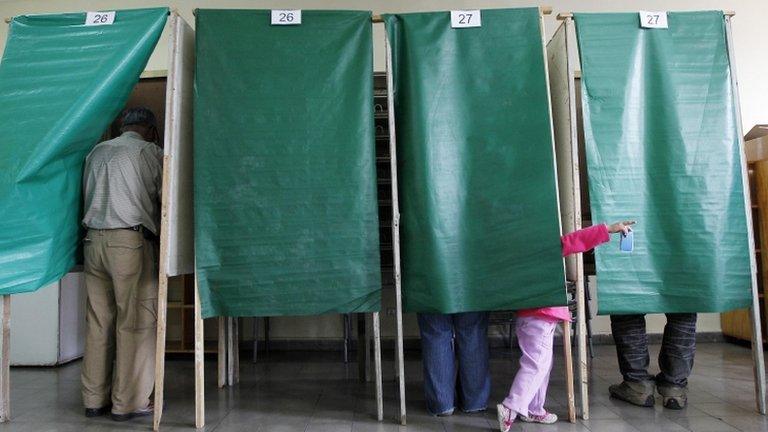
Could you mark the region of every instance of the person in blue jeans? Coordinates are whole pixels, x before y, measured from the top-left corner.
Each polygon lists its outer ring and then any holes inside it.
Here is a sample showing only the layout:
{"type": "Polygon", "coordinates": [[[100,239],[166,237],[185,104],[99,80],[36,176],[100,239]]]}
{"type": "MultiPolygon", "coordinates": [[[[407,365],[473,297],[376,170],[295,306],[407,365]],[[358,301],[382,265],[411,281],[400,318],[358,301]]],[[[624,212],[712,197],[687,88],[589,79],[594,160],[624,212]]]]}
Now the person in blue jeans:
{"type": "Polygon", "coordinates": [[[489,364],[489,349],[487,337],[488,323],[488,312],[470,312],[468,313],[443,314],[419,313],[418,320],[421,337],[424,377],[424,384],[427,409],[430,414],[440,416],[452,415],[458,404],[464,412],[478,412],[486,409],[490,394],[491,382],[489,364]]]}

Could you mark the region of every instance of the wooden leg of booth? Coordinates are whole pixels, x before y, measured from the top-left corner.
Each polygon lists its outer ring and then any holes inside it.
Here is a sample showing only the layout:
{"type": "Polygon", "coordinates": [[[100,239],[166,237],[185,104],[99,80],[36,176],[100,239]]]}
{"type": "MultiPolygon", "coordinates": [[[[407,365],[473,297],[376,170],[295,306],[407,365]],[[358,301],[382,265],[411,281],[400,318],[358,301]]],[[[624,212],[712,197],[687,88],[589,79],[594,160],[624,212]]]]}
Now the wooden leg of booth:
{"type": "Polygon", "coordinates": [[[398,285],[396,296],[396,328],[396,364],[399,392],[399,421],[401,425],[406,426],[406,407],[405,388],[404,365],[403,328],[402,311],[399,286],[398,285]]]}
{"type": "Polygon", "coordinates": [[[226,350],[227,354],[226,359],[226,386],[232,386],[234,382],[234,319],[233,317],[226,317],[226,343],[227,341],[226,350]]]}
{"type": "Polygon", "coordinates": [[[373,337],[374,341],[375,385],[377,408],[377,417],[378,421],[383,421],[383,400],[382,377],[381,341],[380,338],[380,317],[379,312],[373,312],[372,317],[373,337]]]}
{"type": "Polygon", "coordinates": [[[239,367],[240,361],[239,338],[239,318],[233,318],[233,349],[232,353],[233,359],[233,370],[234,379],[233,384],[239,383],[240,379],[240,371],[239,367]]]}
{"type": "Polygon", "coordinates": [[[218,387],[221,388],[226,385],[226,378],[227,366],[226,362],[227,356],[226,322],[226,318],[220,316],[218,319],[218,338],[217,361],[218,380],[217,378],[218,387]]]}
{"type": "Polygon", "coordinates": [[[577,309],[576,333],[578,354],[577,356],[578,366],[578,373],[580,392],[580,396],[581,418],[585,420],[589,419],[589,412],[588,375],[589,373],[587,365],[588,360],[587,341],[586,310],[586,301],[585,288],[583,279],[577,283],[576,299],[577,309]]]}
{"type": "Polygon", "coordinates": [[[570,423],[576,423],[575,393],[574,388],[574,376],[573,361],[571,345],[571,323],[568,321],[563,321],[563,343],[565,364],[566,382],[568,406],[568,416],[570,423]]]}
{"type": "MultiPolygon", "coordinates": [[[[162,269],[159,279],[158,290],[157,319],[155,371],[154,409],[153,428],[154,431],[159,430],[161,420],[163,412],[164,390],[164,376],[167,316],[167,303],[168,277],[162,269]]],[[[161,269],[165,267],[161,264],[161,269]]]]}
{"type": "Polygon", "coordinates": [[[195,355],[195,426],[199,429],[205,427],[205,414],[204,409],[205,407],[204,396],[204,323],[202,317],[200,301],[197,286],[195,282],[194,309],[195,355]]]}
{"type": "Polygon", "coordinates": [[[755,391],[756,397],[756,404],[758,412],[764,416],[766,413],[766,398],[765,383],[766,377],[763,348],[762,333],[760,315],[760,308],[754,304],[759,305],[759,301],[755,297],[751,311],[752,341],[752,350],[754,365],[755,391]]]}
{"type": "Polygon", "coordinates": [[[10,419],[10,309],[11,295],[2,295],[2,342],[2,350],[0,354],[2,357],[0,360],[1,364],[0,377],[0,422],[8,422],[10,419]]]}

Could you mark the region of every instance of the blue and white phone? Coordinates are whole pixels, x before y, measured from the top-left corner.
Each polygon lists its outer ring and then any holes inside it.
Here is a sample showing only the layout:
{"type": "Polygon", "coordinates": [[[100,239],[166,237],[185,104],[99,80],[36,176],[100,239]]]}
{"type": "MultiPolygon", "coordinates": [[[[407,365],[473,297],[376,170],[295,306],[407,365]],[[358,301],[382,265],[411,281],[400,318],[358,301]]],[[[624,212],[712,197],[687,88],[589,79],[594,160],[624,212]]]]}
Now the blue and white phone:
{"type": "Polygon", "coordinates": [[[633,231],[629,230],[625,235],[623,232],[620,235],[620,252],[632,252],[634,246],[633,235],[633,231]]]}

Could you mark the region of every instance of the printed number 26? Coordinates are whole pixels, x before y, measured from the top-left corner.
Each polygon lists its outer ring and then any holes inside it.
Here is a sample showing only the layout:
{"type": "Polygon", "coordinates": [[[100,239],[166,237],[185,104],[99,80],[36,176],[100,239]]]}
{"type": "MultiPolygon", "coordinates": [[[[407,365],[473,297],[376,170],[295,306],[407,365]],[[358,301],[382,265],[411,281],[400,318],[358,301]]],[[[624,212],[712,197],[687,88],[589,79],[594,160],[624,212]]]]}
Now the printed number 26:
{"type": "Polygon", "coordinates": [[[647,17],[648,21],[647,24],[652,25],[658,24],[659,16],[661,16],[657,14],[655,15],[648,15],[647,17]]]}
{"type": "Polygon", "coordinates": [[[107,14],[95,14],[94,18],[92,22],[93,24],[106,23],[107,23],[109,19],[109,15],[107,14]]]}
{"type": "Polygon", "coordinates": [[[290,12],[286,13],[280,13],[279,16],[279,22],[293,22],[294,20],[294,14],[290,12]]]}
{"type": "Polygon", "coordinates": [[[471,22],[473,15],[474,14],[468,13],[464,14],[459,14],[459,24],[471,24],[471,22]]]}

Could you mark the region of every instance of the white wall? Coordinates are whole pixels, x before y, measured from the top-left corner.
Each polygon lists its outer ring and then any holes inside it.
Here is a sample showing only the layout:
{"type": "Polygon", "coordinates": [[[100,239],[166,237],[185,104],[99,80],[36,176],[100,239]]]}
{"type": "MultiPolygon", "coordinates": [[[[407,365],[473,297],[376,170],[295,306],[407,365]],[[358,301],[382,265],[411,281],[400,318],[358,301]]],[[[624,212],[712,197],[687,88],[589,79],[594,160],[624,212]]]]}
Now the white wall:
{"type": "MultiPolygon", "coordinates": [[[[768,123],[768,36],[768,32],[763,21],[768,14],[768,0],[616,0],[612,1],[592,0],[550,0],[542,3],[553,7],[555,13],[545,19],[548,38],[553,34],[558,24],[554,16],[559,12],[576,11],[586,12],[600,11],[673,10],[736,10],[733,28],[736,51],[738,77],[741,86],[742,110],[745,130],[758,123],[768,123]]],[[[189,23],[194,24],[193,8],[283,8],[290,7],[310,9],[371,9],[374,13],[442,10],[465,8],[521,7],[537,4],[529,0],[425,0],[421,1],[395,0],[382,1],[370,0],[261,0],[141,0],[128,2],[113,0],[71,0],[67,1],[43,0],[0,0],[0,18],[24,14],[164,6],[175,8],[189,23]]],[[[164,35],[148,66],[149,70],[166,69],[167,34],[164,35]]],[[[383,33],[381,25],[375,25],[375,68],[383,71],[383,33]]],[[[4,46],[8,26],[0,24],[0,46],[4,46]]]]}
{"type": "MultiPolygon", "coordinates": [[[[547,38],[551,36],[558,25],[555,16],[558,12],[579,11],[584,12],[654,10],[707,10],[720,9],[737,11],[733,26],[744,127],[748,131],[756,123],[768,123],[768,33],[763,21],[768,14],[768,0],[651,0],[643,1],[621,0],[608,1],[594,0],[553,0],[542,3],[554,7],[554,14],[545,18],[547,38]]],[[[262,1],[244,0],[144,0],[128,2],[113,0],[71,0],[66,2],[50,0],[0,0],[0,17],[9,17],[22,14],[46,13],[160,6],[174,7],[189,23],[194,24],[193,9],[198,8],[286,8],[323,9],[370,9],[375,13],[440,10],[467,8],[518,7],[534,5],[531,1],[511,0],[426,0],[422,1],[390,0],[386,1],[364,0],[298,0],[286,1],[266,0],[262,1]]],[[[327,316],[319,319],[295,318],[278,318],[273,323],[274,338],[301,338],[338,337],[341,333],[340,317],[327,316]]],[[[168,32],[165,32],[148,66],[148,70],[166,70],[168,32]]],[[[384,70],[383,33],[381,25],[375,25],[375,69],[384,70]]],[[[719,315],[705,314],[700,317],[699,330],[705,332],[720,332],[719,315]]],[[[596,319],[594,329],[596,334],[609,333],[610,328],[606,318],[596,319]]],[[[649,317],[648,329],[652,332],[659,332],[663,327],[663,317],[649,317]]],[[[385,311],[382,315],[384,336],[393,334],[392,321],[385,311]]],[[[408,316],[405,336],[417,336],[418,332],[413,317],[408,316]]],[[[4,46],[9,26],[0,24],[0,46],[4,46]]],[[[391,303],[387,295],[384,303],[391,303]]]]}

